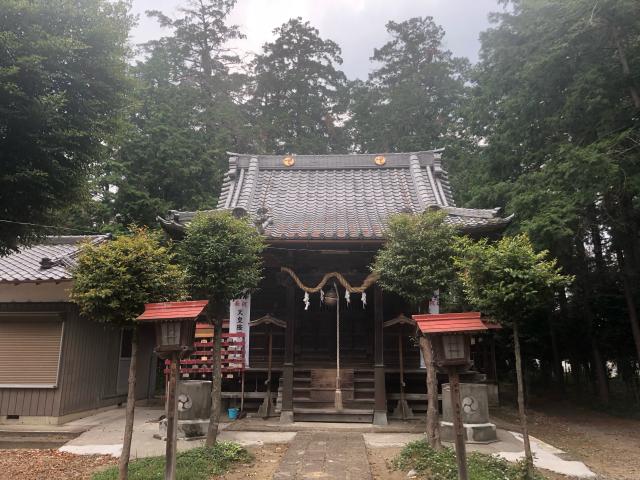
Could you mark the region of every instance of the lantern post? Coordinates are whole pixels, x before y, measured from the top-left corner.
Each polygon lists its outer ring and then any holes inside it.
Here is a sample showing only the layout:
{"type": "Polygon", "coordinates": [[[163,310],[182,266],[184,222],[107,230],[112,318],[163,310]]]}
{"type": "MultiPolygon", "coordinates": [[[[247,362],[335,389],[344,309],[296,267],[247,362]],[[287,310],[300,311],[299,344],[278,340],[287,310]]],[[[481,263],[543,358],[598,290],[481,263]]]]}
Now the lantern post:
{"type": "Polygon", "coordinates": [[[195,321],[203,312],[207,305],[208,301],[188,301],[186,302],[171,302],[146,304],[144,313],[138,317],[137,321],[153,324],[155,329],[155,351],[160,359],[170,359],[170,375],[167,390],[166,416],[167,424],[165,480],[175,480],[176,476],[177,419],[177,407],[176,396],[180,365],[180,359],[193,349],[195,333],[195,321]]]}
{"type": "Polygon", "coordinates": [[[466,449],[461,411],[460,388],[459,374],[469,370],[473,363],[470,352],[471,334],[489,330],[482,320],[480,312],[467,312],[463,313],[412,315],[422,334],[430,336],[434,351],[435,363],[440,370],[446,371],[449,379],[455,438],[455,448],[459,480],[468,480],[468,475],[466,457],[466,449]]]}

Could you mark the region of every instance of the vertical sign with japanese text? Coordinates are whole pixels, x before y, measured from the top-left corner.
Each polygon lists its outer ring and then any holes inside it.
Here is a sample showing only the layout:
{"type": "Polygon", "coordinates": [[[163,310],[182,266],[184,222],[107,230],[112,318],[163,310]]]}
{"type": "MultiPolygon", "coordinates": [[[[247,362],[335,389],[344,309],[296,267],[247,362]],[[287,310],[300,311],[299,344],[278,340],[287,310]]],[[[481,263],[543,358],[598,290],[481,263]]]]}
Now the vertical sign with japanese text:
{"type": "Polygon", "coordinates": [[[249,366],[249,362],[250,318],[250,313],[251,297],[249,294],[247,297],[231,300],[230,305],[229,328],[229,333],[244,333],[245,349],[245,368],[249,366]]]}
{"type": "MultiPolygon", "coordinates": [[[[429,303],[429,314],[440,314],[439,305],[439,298],[440,294],[439,290],[436,290],[433,295],[429,303]]],[[[424,358],[420,350],[420,368],[426,368],[424,358]]]]}

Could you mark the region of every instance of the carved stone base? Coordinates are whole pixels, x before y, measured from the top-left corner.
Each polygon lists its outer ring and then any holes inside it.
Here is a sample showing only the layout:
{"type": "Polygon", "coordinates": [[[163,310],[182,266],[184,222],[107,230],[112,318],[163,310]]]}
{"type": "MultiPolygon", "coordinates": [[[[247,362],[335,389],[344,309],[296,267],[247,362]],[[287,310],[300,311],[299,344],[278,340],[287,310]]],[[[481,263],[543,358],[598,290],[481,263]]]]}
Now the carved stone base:
{"type": "MultiPolygon", "coordinates": [[[[471,424],[463,423],[463,430],[464,438],[466,443],[489,443],[497,441],[496,425],[491,423],[477,424],[471,424]]],[[[441,439],[446,442],[454,442],[455,438],[455,432],[452,422],[442,421],[440,422],[441,434],[441,439]]]]}
{"type": "Polygon", "coordinates": [[[383,411],[374,411],[373,421],[373,425],[380,426],[386,426],[388,423],[387,416],[387,412],[383,411]]]}
{"type": "Polygon", "coordinates": [[[294,416],[293,411],[282,411],[280,415],[280,424],[290,424],[294,422],[294,416]]]}

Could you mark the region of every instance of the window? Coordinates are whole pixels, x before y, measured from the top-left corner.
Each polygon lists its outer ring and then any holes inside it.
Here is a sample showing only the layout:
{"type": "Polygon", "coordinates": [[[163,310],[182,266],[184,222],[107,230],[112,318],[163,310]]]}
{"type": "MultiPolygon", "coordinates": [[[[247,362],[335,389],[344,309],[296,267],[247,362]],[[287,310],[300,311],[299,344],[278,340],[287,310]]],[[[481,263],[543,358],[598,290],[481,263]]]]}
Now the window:
{"type": "Polygon", "coordinates": [[[120,358],[131,358],[131,344],[132,340],[133,330],[129,329],[123,329],[121,333],[121,341],[120,354],[120,358]]]}
{"type": "Polygon", "coordinates": [[[444,355],[446,360],[461,359],[465,359],[465,352],[464,343],[465,337],[462,335],[445,335],[442,340],[443,340],[444,355]]]}
{"type": "Polygon", "coordinates": [[[63,330],[63,323],[59,314],[55,313],[32,312],[30,313],[5,313],[0,316],[0,387],[9,388],[53,388],[57,386],[63,330]]]}

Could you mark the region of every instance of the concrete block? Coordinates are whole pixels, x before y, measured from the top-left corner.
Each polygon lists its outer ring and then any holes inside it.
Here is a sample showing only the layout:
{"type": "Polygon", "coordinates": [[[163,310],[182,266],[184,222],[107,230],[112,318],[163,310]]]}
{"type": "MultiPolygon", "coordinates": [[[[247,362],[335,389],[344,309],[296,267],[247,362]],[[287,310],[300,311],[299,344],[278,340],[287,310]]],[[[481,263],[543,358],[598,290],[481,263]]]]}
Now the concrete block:
{"type": "Polygon", "coordinates": [[[211,403],[211,381],[188,380],[178,382],[177,394],[178,412],[178,420],[187,420],[208,419],[210,415],[211,403]]]}
{"type": "MultiPolygon", "coordinates": [[[[206,437],[209,423],[209,419],[198,419],[196,420],[178,420],[177,431],[177,439],[197,439],[206,437]]],[[[166,440],[167,432],[167,422],[166,418],[160,421],[159,426],[159,437],[166,440]]]]}
{"type": "MultiPolygon", "coordinates": [[[[460,383],[460,389],[461,411],[463,423],[474,424],[489,423],[488,393],[486,384],[460,383]]],[[[442,388],[442,397],[443,421],[453,422],[452,404],[449,384],[444,384],[442,388]]]]}
{"type": "MultiPolygon", "coordinates": [[[[489,422],[489,409],[488,384],[462,383],[460,385],[461,409],[461,415],[464,428],[465,441],[469,443],[489,443],[497,440],[496,429],[495,425],[489,422]]],[[[442,402],[443,412],[441,424],[441,436],[444,441],[453,441],[455,437],[455,433],[453,429],[453,411],[449,384],[444,384],[442,388],[442,402]]]]}
{"type": "MultiPolygon", "coordinates": [[[[484,424],[463,424],[463,435],[466,443],[489,443],[497,441],[497,435],[496,426],[491,423],[486,423],[484,424]]],[[[455,432],[452,422],[441,421],[440,424],[441,431],[440,432],[442,440],[446,442],[455,442],[455,432]]]]}

